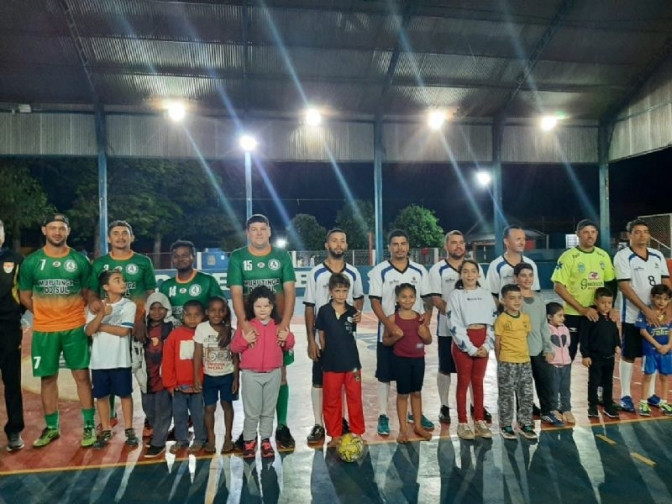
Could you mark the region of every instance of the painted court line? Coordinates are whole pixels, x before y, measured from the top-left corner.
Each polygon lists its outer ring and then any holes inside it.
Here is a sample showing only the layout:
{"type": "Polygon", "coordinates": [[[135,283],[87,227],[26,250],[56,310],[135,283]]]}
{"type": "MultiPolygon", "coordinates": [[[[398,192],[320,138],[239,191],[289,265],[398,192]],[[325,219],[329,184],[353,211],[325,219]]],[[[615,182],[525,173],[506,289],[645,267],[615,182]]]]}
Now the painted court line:
{"type": "Polygon", "coordinates": [[[656,463],[650,459],[632,451],[631,456],[634,458],[652,467],[656,465],[656,463]]]}
{"type": "Polygon", "coordinates": [[[613,440],[602,434],[599,434],[595,436],[605,442],[611,445],[613,445],[617,444],[616,441],[613,440]]]}

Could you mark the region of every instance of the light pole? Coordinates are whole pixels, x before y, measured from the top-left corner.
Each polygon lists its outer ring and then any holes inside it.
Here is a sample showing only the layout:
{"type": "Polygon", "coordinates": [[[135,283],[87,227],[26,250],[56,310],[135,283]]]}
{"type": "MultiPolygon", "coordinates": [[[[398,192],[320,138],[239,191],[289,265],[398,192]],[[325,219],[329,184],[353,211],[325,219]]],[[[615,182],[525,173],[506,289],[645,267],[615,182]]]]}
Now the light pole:
{"type": "Polygon", "coordinates": [[[257,142],[255,138],[249,135],[242,135],[239,140],[239,146],[243,149],[245,156],[245,176],[246,198],[246,219],[249,219],[252,215],[252,187],[251,164],[251,153],[257,148],[257,142]]]}

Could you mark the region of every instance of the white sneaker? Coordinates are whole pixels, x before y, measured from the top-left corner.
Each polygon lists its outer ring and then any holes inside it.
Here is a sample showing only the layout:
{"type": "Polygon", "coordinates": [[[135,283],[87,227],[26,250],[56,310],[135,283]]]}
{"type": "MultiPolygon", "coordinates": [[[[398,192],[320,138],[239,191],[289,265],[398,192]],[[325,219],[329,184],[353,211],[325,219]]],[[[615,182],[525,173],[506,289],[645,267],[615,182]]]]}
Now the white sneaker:
{"type": "Polygon", "coordinates": [[[475,437],[478,437],[486,439],[492,439],[492,433],[490,429],[487,425],[485,421],[476,421],[474,427],[474,431],[475,437]]]}
{"type": "Polygon", "coordinates": [[[475,439],[474,433],[470,426],[466,423],[459,423],[457,429],[457,434],[459,438],[466,440],[471,440],[475,439]]]}

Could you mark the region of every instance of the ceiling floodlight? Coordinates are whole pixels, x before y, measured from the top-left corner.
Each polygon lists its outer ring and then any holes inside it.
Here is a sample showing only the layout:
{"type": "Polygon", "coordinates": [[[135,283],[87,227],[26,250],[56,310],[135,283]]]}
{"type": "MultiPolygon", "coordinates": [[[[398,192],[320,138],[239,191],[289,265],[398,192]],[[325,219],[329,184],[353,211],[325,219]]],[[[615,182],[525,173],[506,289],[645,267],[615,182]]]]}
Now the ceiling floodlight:
{"type": "Polygon", "coordinates": [[[167,112],[168,116],[172,121],[177,122],[182,121],[185,117],[186,113],[186,109],[184,103],[179,101],[171,102],[167,105],[167,112]]]}
{"type": "Polygon", "coordinates": [[[550,131],[556,127],[558,123],[558,118],[557,116],[549,115],[550,116],[545,116],[541,118],[540,126],[543,131],[550,131]]]}
{"type": "Polygon", "coordinates": [[[428,123],[432,130],[436,130],[440,129],[443,125],[446,119],[446,115],[444,111],[434,110],[429,112],[428,123]]]}
{"type": "Polygon", "coordinates": [[[239,142],[240,147],[246,152],[250,152],[255,150],[258,144],[256,139],[249,135],[244,135],[240,137],[239,142]]]}
{"type": "Polygon", "coordinates": [[[491,183],[492,179],[491,174],[485,171],[478,171],[476,174],[476,179],[479,184],[484,187],[488,186],[491,183]]]}
{"type": "Polygon", "coordinates": [[[275,246],[278,248],[283,249],[287,246],[287,240],[283,238],[278,238],[275,242],[275,246]]]}
{"type": "Polygon", "coordinates": [[[312,108],[306,111],[305,116],[306,124],[310,126],[317,126],[321,124],[322,120],[322,116],[319,110],[312,108]]]}

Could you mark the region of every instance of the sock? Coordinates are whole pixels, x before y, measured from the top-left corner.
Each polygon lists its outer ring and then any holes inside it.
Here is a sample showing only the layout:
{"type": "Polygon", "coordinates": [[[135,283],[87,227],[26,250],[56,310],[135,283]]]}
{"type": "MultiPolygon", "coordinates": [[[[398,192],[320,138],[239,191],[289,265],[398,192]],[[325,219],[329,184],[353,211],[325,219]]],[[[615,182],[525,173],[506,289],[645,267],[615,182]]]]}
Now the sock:
{"type": "Polygon", "coordinates": [[[49,414],[44,415],[46,426],[50,429],[58,429],[59,427],[59,411],[56,411],[56,412],[49,414]]]}
{"type": "Polygon", "coordinates": [[[112,419],[116,417],[115,404],[115,397],[114,393],[109,395],[110,413],[110,419],[112,419]]]}
{"type": "Polygon", "coordinates": [[[94,427],[95,423],[94,419],[95,415],[95,410],[96,409],[93,408],[89,409],[82,409],[82,414],[84,422],[84,427],[94,427]]]}
{"type": "Polygon", "coordinates": [[[390,390],[390,383],[378,382],[377,392],[379,405],[379,415],[383,415],[387,416],[388,403],[390,390]]]}
{"type": "Polygon", "coordinates": [[[622,359],[621,358],[619,366],[619,370],[621,386],[621,397],[629,396],[632,397],[631,390],[631,384],[633,369],[633,363],[627,362],[622,359]]]}
{"type": "Polygon", "coordinates": [[[648,396],[649,397],[655,395],[655,388],[656,384],[657,372],[655,372],[651,375],[651,379],[649,387],[648,396]]]}
{"type": "Polygon", "coordinates": [[[277,419],[278,423],[278,428],[287,424],[288,401],[289,397],[289,391],[288,384],[281,385],[276,406],[277,419]]]}
{"type": "Polygon", "coordinates": [[[448,407],[449,403],[450,389],[451,381],[451,377],[449,374],[437,373],[437,384],[441,406],[448,407]]]}
{"type": "Polygon", "coordinates": [[[311,387],[311,395],[312,405],[315,423],[317,425],[323,425],[322,419],[323,417],[323,389],[319,388],[311,387]]]}

